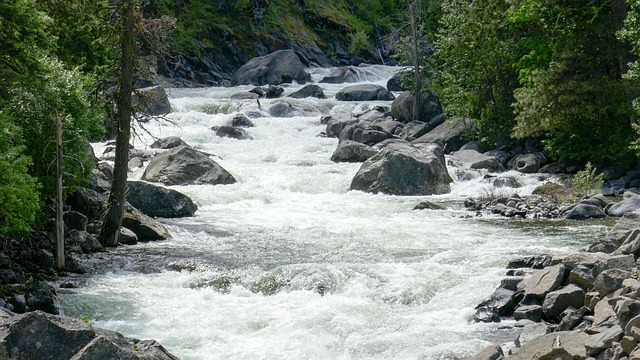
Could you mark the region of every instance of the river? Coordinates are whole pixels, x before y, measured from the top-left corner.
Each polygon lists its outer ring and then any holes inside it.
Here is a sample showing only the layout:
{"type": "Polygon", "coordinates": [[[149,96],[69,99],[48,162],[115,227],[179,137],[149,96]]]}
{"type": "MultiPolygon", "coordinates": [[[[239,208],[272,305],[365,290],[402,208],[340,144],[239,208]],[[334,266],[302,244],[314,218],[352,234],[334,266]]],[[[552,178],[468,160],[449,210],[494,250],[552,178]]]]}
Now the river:
{"type": "MultiPolygon", "coordinates": [[[[174,235],[170,240],[119,247],[107,255],[92,256],[100,269],[90,276],[75,278],[81,287],[61,290],[61,299],[66,315],[87,318],[97,325],[139,338],[154,338],[182,359],[453,359],[476,353],[492,342],[512,341],[515,332],[502,324],[477,324],[472,321],[475,306],[490,295],[504,276],[506,263],[515,256],[566,252],[583,248],[607,231],[605,224],[529,220],[509,221],[467,213],[462,204],[464,197],[501,193],[529,194],[542,181],[537,176],[508,173],[525,185],[518,189],[493,189],[481,183],[481,177],[454,183],[450,195],[407,197],[368,194],[349,190],[349,184],[361,164],[333,163],[330,159],[338,140],[318,136],[326,127],[319,122],[322,116],[342,110],[363,111],[374,104],[338,102],[332,96],[345,85],[322,85],[329,99],[279,99],[254,101],[230,101],[230,95],[253,87],[190,89],[170,89],[170,100],[174,111],[163,121],[152,121],[137,129],[136,148],[148,148],[153,137],[179,136],[192,146],[214,155],[214,159],[239,180],[233,185],[172,187],[190,196],[200,207],[194,218],[160,219],[174,235]],[[263,114],[248,131],[252,140],[219,139],[210,128],[215,125],[226,125],[236,112],[263,114]],[[297,110],[292,118],[270,118],[265,110],[278,101],[289,101],[297,110]],[[445,206],[446,210],[416,211],[412,208],[424,199],[445,206]]],[[[396,69],[378,66],[360,70],[363,82],[384,84],[396,69]]],[[[315,82],[327,73],[328,69],[313,69],[315,82]]],[[[130,179],[141,178],[141,170],[130,173],[130,179]]],[[[302,86],[285,87],[285,96],[302,86]]],[[[94,144],[99,154],[105,144],[94,144]]]]}

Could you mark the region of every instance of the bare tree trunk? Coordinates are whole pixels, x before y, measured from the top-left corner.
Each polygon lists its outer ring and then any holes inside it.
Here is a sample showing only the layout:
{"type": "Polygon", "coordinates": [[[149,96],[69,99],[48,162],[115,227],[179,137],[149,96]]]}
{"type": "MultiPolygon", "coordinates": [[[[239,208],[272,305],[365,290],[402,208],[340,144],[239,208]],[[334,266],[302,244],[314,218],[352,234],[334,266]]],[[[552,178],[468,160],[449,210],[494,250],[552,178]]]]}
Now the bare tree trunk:
{"type": "Polygon", "coordinates": [[[420,102],[422,82],[420,68],[420,63],[418,43],[417,18],[417,7],[420,0],[416,0],[410,4],[410,11],[412,38],[412,47],[414,71],[414,88],[413,94],[414,98],[413,107],[413,121],[418,121],[420,112],[420,102]]]}
{"type": "Polygon", "coordinates": [[[65,269],[65,255],[64,232],[63,207],[63,178],[63,173],[62,134],[62,117],[60,114],[56,114],[56,176],[57,180],[56,189],[57,194],[56,205],[56,247],[55,266],[57,270],[62,271],[65,269]]]}
{"type": "Polygon", "coordinates": [[[123,0],[122,7],[123,11],[122,48],[120,88],[117,107],[117,123],[116,146],[113,177],[107,212],[100,232],[99,239],[103,246],[117,246],[119,233],[122,223],[126,195],[130,132],[132,109],[131,101],[133,89],[132,85],[133,71],[133,37],[134,11],[133,0],[123,0]]]}

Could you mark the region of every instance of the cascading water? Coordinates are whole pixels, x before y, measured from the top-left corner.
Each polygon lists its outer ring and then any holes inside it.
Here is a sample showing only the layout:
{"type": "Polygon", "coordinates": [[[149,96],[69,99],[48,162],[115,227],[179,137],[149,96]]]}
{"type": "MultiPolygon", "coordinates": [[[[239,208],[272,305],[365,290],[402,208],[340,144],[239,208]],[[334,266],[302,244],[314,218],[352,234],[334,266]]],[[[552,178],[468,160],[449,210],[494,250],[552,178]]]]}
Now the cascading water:
{"type": "MultiPolygon", "coordinates": [[[[321,116],[344,110],[362,111],[373,104],[337,102],[332,96],[345,85],[322,85],[329,99],[288,99],[231,101],[231,94],[252,88],[171,89],[170,97],[173,109],[168,121],[151,121],[144,128],[156,137],[179,136],[187,143],[208,153],[239,180],[233,185],[174,187],[193,198],[200,208],[194,218],[162,219],[174,237],[169,240],[117,248],[94,265],[107,268],[81,280],[82,287],[60,294],[67,315],[89,317],[96,325],[139,338],[155,338],[181,359],[451,359],[473,354],[492,341],[508,341],[513,333],[494,324],[478,324],[471,321],[475,306],[490,295],[501,280],[507,260],[523,255],[566,252],[581,248],[604,233],[607,227],[596,223],[505,221],[475,217],[462,208],[462,198],[496,190],[481,184],[481,177],[454,183],[451,194],[427,197],[400,197],[349,191],[350,182],[361,164],[334,163],[329,160],[338,140],[318,136],[326,127],[320,124],[321,116]],[[226,125],[235,112],[261,114],[249,130],[252,140],[219,139],[210,128],[215,125],[226,125]],[[270,118],[267,109],[276,102],[285,102],[293,106],[292,118],[270,118]],[[445,206],[448,210],[412,211],[413,207],[425,199],[445,206]]],[[[360,74],[366,82],[384,84],[396,68],[372,67],[360,74]]],[[[514,173],[524,188],[499,190],[527,194],[540,182],[537,178],[514,173]]],[[[136,148],[143,148],[152,142],[149,135],[139,128],[136,148]]],[[[314,69],[313,76],[316,81],[330,70],[314,69]]],[[[285,96],[301,86],[286,87],[285,96]]],[[[140,178],[141,170],[130,174],[130,178],[140,178]]]]}

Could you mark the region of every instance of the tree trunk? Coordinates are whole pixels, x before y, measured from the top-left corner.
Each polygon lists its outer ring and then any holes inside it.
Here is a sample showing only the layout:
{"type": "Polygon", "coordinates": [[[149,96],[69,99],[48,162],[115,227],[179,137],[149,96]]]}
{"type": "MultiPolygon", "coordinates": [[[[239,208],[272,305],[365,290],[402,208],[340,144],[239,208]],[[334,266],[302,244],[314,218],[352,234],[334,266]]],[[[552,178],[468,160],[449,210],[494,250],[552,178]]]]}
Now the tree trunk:
{"type": "Polygon", "coordinates": [[[62,178],[63,172],[62,133],[62,115],[56,113],[56,176],[57,180],[56,189],[57,194],[56,205],[56,245],[55,266],[57,270],[64,271],[65,267],[65,255],[64,232],[63,207],[63,182],[62,178]]]}
{"type": "Polygon", "coordinates": [[[103,246],[117,246],[119,234],[123,216],[126,195],[130,132],[132,109],[132,95],[133,61],[133,37],[134,11],[133,0],[123,0],[122,7],[122,48],[120,90],[117,102],[117,123],[116,146],[113,177],[107,212],[100,232],[99,239],[103,246]]]}
{"type": "Polygon", "coordinates": [[[420,107],[420,102],[422,82],[420,68],[420,63],[418,43],[417,18],[417,9],[419,0],[415,0],[410,6],[411,29],[412,33],[412,47],[414,71],[414,89],[413,94],[414,98],[413,107],[413,121],[419,121],[420,107]]]}

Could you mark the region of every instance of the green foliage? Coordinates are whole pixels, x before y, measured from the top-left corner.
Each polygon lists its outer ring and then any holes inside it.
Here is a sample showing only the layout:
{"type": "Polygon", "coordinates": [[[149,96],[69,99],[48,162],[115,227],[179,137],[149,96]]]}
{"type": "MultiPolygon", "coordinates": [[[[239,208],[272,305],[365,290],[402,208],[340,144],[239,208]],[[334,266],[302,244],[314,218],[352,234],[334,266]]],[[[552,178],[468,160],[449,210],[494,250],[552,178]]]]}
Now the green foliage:
{"type": "Polygon", "coordinates": [[[367,35],[364,30],[359,30],[350,35],[351,42],[349,48],[349,52],[353,55],[359,55],[369,50],[371,46],[367,35]]]}
{"type": "Polygon", "coordinates": [[[14,99],[6,104],[6,110],[21,127],[25,146],[25,154],[34,161],[29,172],[38,178],[43,187],[43,196],[55,196],[55,124],[57,115],[63,117],[63,146],[65,155],[64,176],[65,189],[72,189],[76,186],[85,184],[93,164],[88,148],[87,139],[100,139],[102,130],[100,113],[90,105],[85,91],[82,85],[82,77],[79,73],[65,69],[59,61],[44,57],[42,66],[48,70],[27,81],[16,83],[12,92],[14,99]]]}
{"type": "Polygon", "coordinates": [[[442,4],[441,26],[435,42],[435,53],[436,63],[439,70],[434,79],[434,88],[442,100],[448,112],[458,116],[476,119],[479,133],[478,137],[490,143],[499,144],[506,142],[515,123],[512,109],[513,93],[518,85],[517,71],[512,67],[522,53],[516,45],[515,35],[508,26],[507,16],[508,4],[503,0],[489,0],[481,2],[469,0],[453,0],[442,4]]]}
{"type": "Polygon", "coordinates": [[[30,162],[28,157],[24,155],[24,147],[20,142],[19,129],[4,112],[0,111],[0,205],[0,234],[25,234],[30,230],[40,206],[38,194],[39,186],[35,179],[27,173],[30,162]]]}
{"type": "Polygon", "coordinates": [[[584,169],[577,172],[571,181],[571,187],[581,196],[585,196],[592,195],[598,193],[603,185],[603,179],[604,175],[601,173],[597,174],[597,169],[589,162],[587,162],[584,169]]]}
{"type": "MultiPolygon", "coordinates": [[[[629,4],[628,15],[624,23],[624,27],[618,33],[619,38],[630,44],[632,53],[636,56],[636,60],[636,61],[630,63],[628,72],[625,74],[625,78],[637,86],[640,84],[640,63],[637,58],[640,58],[640,2],[634,1],[629,4]]],[[[638,154],[640,154],[640,136],[636,136],[636,140],[632,143],[631,148],[638,154]]],[[[637,114],[640,115],[640,97],[638,97],[633,100],[633,106],[637,114]]],[[[633,126],[637,134],[640,134],[640,127],[636,122],[633,126]]]]}
{"type": "Polygon", "coordinates": [[[89,318],[87,315],[82,315],[80,318],[80,320],[90,326],[94,325],[93,324],[93,323],[89,318]]]}
{"type": "Polygon", "coordinates": [[[624,53],[624,47],[616,38],[616,31],[620,25],[611,8],[611,2],[604,0],[597,1],[591,6],[579,6],[554,0],[525,0],[509,15],[515,29],[523,34],[517,46],[527,52],[515,65],[519,72],[521,86],[515,93],[516,125],[512,134],[520,138],[544,136],[546,149],[555,159],[585,161],[589,160],[608,161],[623,159],[629,154],[628,145],[631,140],[629,84],[621,79],[620,60],[624,53]]]}

